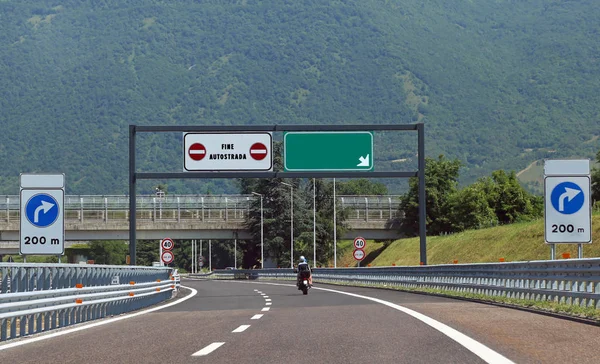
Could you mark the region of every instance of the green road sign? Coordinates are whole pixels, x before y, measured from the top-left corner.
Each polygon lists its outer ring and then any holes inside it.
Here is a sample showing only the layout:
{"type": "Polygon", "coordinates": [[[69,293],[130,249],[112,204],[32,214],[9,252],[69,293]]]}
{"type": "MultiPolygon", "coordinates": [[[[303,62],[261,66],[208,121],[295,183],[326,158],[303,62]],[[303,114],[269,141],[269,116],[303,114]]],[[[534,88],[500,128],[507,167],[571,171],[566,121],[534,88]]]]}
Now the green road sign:
{"type": "Polygon", "coordinates": [[[284,133],[284,170],[289,171],[373,171],[373,133],[368,131],[350,131],[348,132],[290,132],[284,133]]]}

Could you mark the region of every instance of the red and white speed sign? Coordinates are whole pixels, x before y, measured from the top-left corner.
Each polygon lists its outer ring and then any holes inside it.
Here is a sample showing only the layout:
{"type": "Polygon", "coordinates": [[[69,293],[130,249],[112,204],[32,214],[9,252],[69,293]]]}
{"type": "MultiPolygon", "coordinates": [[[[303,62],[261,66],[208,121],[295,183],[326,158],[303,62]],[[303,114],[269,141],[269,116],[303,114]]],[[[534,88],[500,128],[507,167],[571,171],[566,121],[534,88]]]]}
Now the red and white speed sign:
{"type": "Polygon", "coordinates": [[[366,241],[365,239],[361,237],[358,237],[354,239],[354,247],[357,249],[364,249],[366,245],[366,241]]]}
{"type": "Polygon", "coordinates": [[[364,250],[360,249],[355,249],[353,252],[354,259],[360,261],[361,261],[365,258],[366,254],[365,254],[364,250]]]}
{"type": "Polygon", "coordinates": [[[163,250],[172,250],[174,246],[174,244],[173,240],[169,238],[166,238],[161,240],[161,246],[163,250]]]}
{"type": "Polygon", "coordinates": [[[168,251],[163,251],[161,259],[165,264],[170,264],[174,259],[174,254],[170,251],[166,250],[168,251]]]}

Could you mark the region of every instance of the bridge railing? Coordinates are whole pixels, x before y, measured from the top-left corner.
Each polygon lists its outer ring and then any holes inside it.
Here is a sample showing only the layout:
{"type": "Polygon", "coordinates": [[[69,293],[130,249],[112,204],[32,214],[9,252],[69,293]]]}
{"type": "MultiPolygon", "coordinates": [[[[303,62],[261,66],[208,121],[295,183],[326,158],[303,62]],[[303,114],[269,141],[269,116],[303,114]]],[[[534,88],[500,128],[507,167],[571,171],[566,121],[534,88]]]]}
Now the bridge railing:
{"type": "MultiPolygon", "coordinates": [[[[136,200],[137,208],[136,218],[141,221],[174,221],[189,220],[212,221],[244,221],[250,210],[251,203],[260,197],[252,195],[237,195],[225,196],[203,195],[139,195],[136,200]]],[[[94,196],[66,195],[64,208],[66,221],[120,221],[129,219],[129,196],[94,196]]],[[[397,217],[397,211],[401,196],[338,196],[338,203],[341,209],[348,209],[348,219],[352,221],[386,221],[397,217]]],[[[20,203],[18,195],[0,197],[0,222],[18,222],[20,217],[20,203]]]]}
{"type": "Polygon", "coordinates": [[[0,263],[0,342],[82,322],[139,309],[169,299],[179,286],[178,274],[170,268],[90,265],[54,264],[24,264],[0,263]]]}
{"type": "MultiPolygon", "coordinates": [[[[567,305],[600,308],[600,258],[580,259],[500,263],[439,265],[403,267],[339,268],[335,269],[319,268],[313,270],[314,282],[356,285],[396,287],[407,289],[431,289],[442,291],[469,293],[484,296],[537,301],[550,301],[567,305]]],[[[240,276],[245,275],[252,279],[296,279],[292,269],[266,269],[264,270],[219,270],[208,276],[219,279],[234,279],[236,273],[240,276]]]]}

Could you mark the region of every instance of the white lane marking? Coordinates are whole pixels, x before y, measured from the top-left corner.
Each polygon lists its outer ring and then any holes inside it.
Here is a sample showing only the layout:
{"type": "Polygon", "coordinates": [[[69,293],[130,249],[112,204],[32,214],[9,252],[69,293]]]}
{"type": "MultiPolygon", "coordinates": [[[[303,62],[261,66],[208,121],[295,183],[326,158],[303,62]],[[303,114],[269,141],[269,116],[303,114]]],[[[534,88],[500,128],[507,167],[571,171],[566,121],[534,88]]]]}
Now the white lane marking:
{"type": "Polygon", "coordinates": [[[266,296],[266,294],[264,293],[260,293],[262,296],[266,296]]]}
{"type": "Polygon", "coordinates": [[[100,321],[101,322],[95,322],[74,328],[62,330],[57,332],[51,332],[45,335],[31,338],[24,338],[24,341],[20,341],[3,345],[0,346],[0,351],[15,347],[32,343],[56,337],[91,328],[134,317],[159,310],[176,305],[189,299],[196,295],[198,291],[190,287],[180,286],[192,290],[190,294],[176,301],[161,306],[130,314],[100,321]]]}
{"type": "Polygon", "coordinates": [[[234,333],[240,333],[244,331],[250,327],[250,325],[242,325],[240,326],[231,332],[234,333]]]}
{"type": "Polygon", "coordinates": [[[258,292],[258,290],[256,289],[253,290],[256,292],[258,292]]]}
{"type": "Polygon", "coordinates": [[[272,302],[267,302],[266,305],[272,305],[272,302]]]}
{"type": "Polygon", "coordinates": [[[270,297],[268,296],[265,295],[265,296],[262,297],[265,298],[265,299],[270,297]]]}
{"type": "Polygon", "coordinates": [[[205,356],[211,353],[215,350],[217,349],[224,344],[226,343],[224,342],[215,342],[211,344],[191,355],[194,356],[205,356]]]}
{"type": "Polygon", "coordinates": [[[264,309],[263,307],[261,311],[265,312],[263,311],[269,311],[270,309],[270,307],[264,307],[264,309]]]}
{"type": "Polygon", "coordinates": [[[271,299],[268,298],[264,300],[267,302],[271,302],[271,299]]]}
{"type": "Polygon", "coordinates": [[[257,320],[260,319],[263,315],[264,314],[258,314],[254,315],[251,319],[253,320],[257,320]]]}
{"type": "MultiPolygon", "coordinates": [[[[487,363],[496,364],[514,364],[514,362],[481,343],[443,323],[418,312],[391,302],[376,298],[353,293],[318,287],[311,287],[314,289],[336,293],[364,299],[379,303],[407,314],[417,319],[442,333],[451,339],[455,341],[479,357],[487,363]]],[[[236,283],[255,284],[260,284],[281,286],[296,287],[294,285],[275,283],[236,282],[236,283]]]]}

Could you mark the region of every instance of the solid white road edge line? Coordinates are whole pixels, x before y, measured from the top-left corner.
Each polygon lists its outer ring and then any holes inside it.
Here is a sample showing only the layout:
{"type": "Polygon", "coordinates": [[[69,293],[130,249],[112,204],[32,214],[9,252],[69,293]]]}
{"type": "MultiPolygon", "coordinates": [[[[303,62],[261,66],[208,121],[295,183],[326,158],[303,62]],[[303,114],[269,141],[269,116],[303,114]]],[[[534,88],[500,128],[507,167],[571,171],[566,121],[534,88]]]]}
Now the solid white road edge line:
{"type": "MultiPolygon", "coordinates": [[[[451,339],[455,341],[479,357],[487,363],[496,364],[515,364],[515,363],[497,352],[489,348],[483,344],[456,330],[445,324],[418,312],[391,302],[376,298],[353,293],[318,287],[311,287],[314,289],[336,293],[351,296],[368,300],[382,304],[407,314],[417,319],[442,333],[451,339]]],[[[261,282],[238,282],[232,281],[230,282],[249,284],[259,284],[281,286],[295,287],[295,285],[261,282]]]]}
{"type": "Polygon", "coordinates": [[[244,331],[252,325],[242,325],[240,326],[231,332],[234,333],[240,333],[244,331]]]}
{"type": "Polygon", "coordinates": [[[209,354],[224,344],[226,343],[224,342],[215,342],[211,344],[210,344],[204,348],[193,354],[191,355],[194,356],[204,356],[209,354]]]}
{"type": "Polygon", "coordinates": [[[191,287],[181,286],[181,287],[189,289],[192,291],[190,294],[178,300],[164,305],[122,316],[102,320],[99,322],[94,322],[73,328],[62,330],[60,328],[56,329],[61,331],[56,332],[50,332],[42,336],[33,337],[23,336],[23,341],[19,341],[3,345],[0,346],[0,351],[48,339],[72,333],[99,326],[134,317],[159,310],[165,308],[170,307],[185,301],[195,296],[198,292],[191,287]]]}
{"type": "Polygon", "coordinates": [[[259,319],[264,315],[262,314],[256,314],[250,319],[255,320],[259,319]]]}

